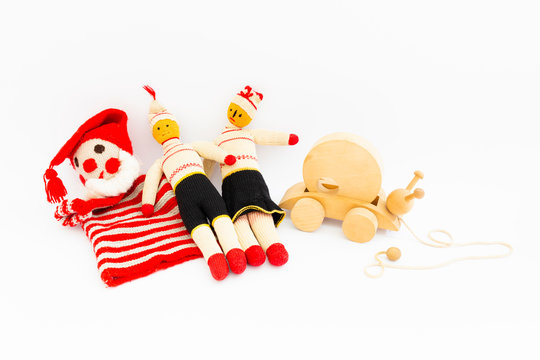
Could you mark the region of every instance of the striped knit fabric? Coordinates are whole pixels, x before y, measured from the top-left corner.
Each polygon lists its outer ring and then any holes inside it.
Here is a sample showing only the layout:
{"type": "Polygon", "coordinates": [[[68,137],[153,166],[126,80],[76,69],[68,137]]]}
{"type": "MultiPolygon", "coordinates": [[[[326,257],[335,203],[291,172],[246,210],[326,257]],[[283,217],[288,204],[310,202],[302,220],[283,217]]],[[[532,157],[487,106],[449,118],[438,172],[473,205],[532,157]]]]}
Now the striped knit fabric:
{"type": "Polygon", "coordinates": [[[144,176],[140,176],[135,182],[133,186],[119,203],[109,208],[94,211],[94,215],[82,222],[82,227],[92,244],[97,260],[98,270],[103,281],[109,286],[115,286],[134,279],[142,277],[159,270],[202,256],[186,229],[179,214],[175,196],[170,185],[164,176],[160,182],[156,198],[155,211],[154,215],[149,218],[144,217],[141,211],[142,190],[144,183],[144,176]]]}

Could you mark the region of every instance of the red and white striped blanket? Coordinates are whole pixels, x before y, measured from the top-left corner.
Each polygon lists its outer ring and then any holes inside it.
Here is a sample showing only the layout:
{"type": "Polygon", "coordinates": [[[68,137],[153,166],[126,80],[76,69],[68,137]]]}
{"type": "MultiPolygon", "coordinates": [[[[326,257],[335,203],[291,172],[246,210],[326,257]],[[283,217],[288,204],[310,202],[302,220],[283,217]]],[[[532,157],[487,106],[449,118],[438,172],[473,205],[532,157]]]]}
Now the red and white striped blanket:
{"type": "Polygon", "coordinates": [[[154,215],[148,218],[144,217],[141,211],[142,190],[144,182],[144,176],[140,176],[121,201],[115,205],[104,209],[95,210],[92,216],[82,220],[81,225],[92,244],[96,256],[98,270],[103,281],[109,286],[115,286],[134,279],[142,277],[159,270],[193,259],[203,256],[191,238],[181,219],[173,190],[164,176],[160,182],[156,199],[154,215]]]}

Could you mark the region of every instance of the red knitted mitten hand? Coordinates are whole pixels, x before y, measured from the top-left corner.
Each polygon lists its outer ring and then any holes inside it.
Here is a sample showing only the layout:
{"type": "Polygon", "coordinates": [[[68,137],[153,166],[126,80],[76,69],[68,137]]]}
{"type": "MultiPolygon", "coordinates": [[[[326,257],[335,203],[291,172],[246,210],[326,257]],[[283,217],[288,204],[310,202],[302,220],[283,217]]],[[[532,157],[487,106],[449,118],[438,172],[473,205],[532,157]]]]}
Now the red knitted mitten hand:
{"type": "Polygon", "coordinates": [[[84,214],[78,213],[73,207],[73,203],[78,204],[74,206],[80,210],[84,210],[84,206],[79,202],[75,200],[78,200],[85,203],[83,200],[77,199],[74,200],[72,201],[64,199],[61,203],[57,205],[56,210],[54,214],[55,219],[61,222],[63,226],[69,226],[73,227],[79,224],[85,220],[92,214],[88,211],[84,214]]]}
{"type": "Polygon", "coordinates": [[[92,209],[91,208],[86,201],[82,200],[83,199],[75,198],[71,203],[71,209],[76,213],[80,215],[85,215],[89,213],[92,209]]]}
{"type": "Polygon", "coordinates": [[[289,140],[288,144],[290,145],[294,145],[298,143],[299,139],[299,137],[295,134],[290,134],[289,136],[289,140]]]}
{"type": "Polygon", "coordinates": [[[143,214],[145,217],[149,217],[153,215],[154,211],[154,206],[150,204],[143,204],[141,208],[141,210],[143,214]]]}
{"type": "Polygon", "coordinates": [[[236,163],[236,157],[233,155],[227,155],[224,160],[225,164],[230,166],[236,163]]]}

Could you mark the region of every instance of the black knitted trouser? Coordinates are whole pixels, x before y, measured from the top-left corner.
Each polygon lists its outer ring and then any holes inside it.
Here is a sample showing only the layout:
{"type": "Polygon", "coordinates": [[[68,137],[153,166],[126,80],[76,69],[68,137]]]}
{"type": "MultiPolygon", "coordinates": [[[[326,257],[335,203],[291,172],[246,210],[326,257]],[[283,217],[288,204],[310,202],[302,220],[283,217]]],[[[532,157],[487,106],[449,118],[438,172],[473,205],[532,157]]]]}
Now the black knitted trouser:
{"type": "Polygon", "coordinates": [[[228,213],[223,200],[216,188],[215,188],[206,175],[202,174],[194,174],[189,176],[176,185],[175,192],[180,214],[187,230],[191,233],[194,228],[202,224],[212,223],[215,218],[222,215],[228,215],[228,213]]]}

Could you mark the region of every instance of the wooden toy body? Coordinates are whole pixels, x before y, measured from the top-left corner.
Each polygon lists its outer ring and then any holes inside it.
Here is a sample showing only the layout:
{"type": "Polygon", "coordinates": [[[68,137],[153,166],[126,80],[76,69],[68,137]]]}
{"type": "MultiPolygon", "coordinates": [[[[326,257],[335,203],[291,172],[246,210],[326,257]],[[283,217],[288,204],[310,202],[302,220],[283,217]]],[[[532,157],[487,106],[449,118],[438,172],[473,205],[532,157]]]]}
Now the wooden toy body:
{"type": "Polygon", "coordinates": [[[314,231],[320,226],[324,218],[330,218],[345,221],[348,215],[353,215],[352,211],[358,209],[364,209],[373,214],[376,220],[368,219],[366,225],[361,221],[357,221],[350,224],[344,222],[344,232],[350,240],[358,242],[365,242],[371,240],[375,233],[374,232],[377,228],[395,231],[399,230],[399,222],[396,216],[390,213],[386,207],[386,196],[381,189],[378,196],[372,202],[368,202],[348,197],[320,192],[310,192],[302,181],[287,190],[280,203],[280,207],[291,211],[291,218],[295,226],[302,231],[314,231]],[[302,199],[310,199],[315,200],[306,202],[302,199]]]}
{"type": "Polygon", "coordinates": [[[381,190],[382,178],[382,163],[375,147],[365,139],[357,135],[346,133],[334,133],[323,137],[316,142],[305,158],[303,166],[303,179],[306,186],[312,192],[317,191],[326,192],[334,187],[339,195],[370,202],[374,200],[381,190]],[[321,179],[324,184],[331,183],[331,187],[325,186],[321,187],[321,179]]]}

